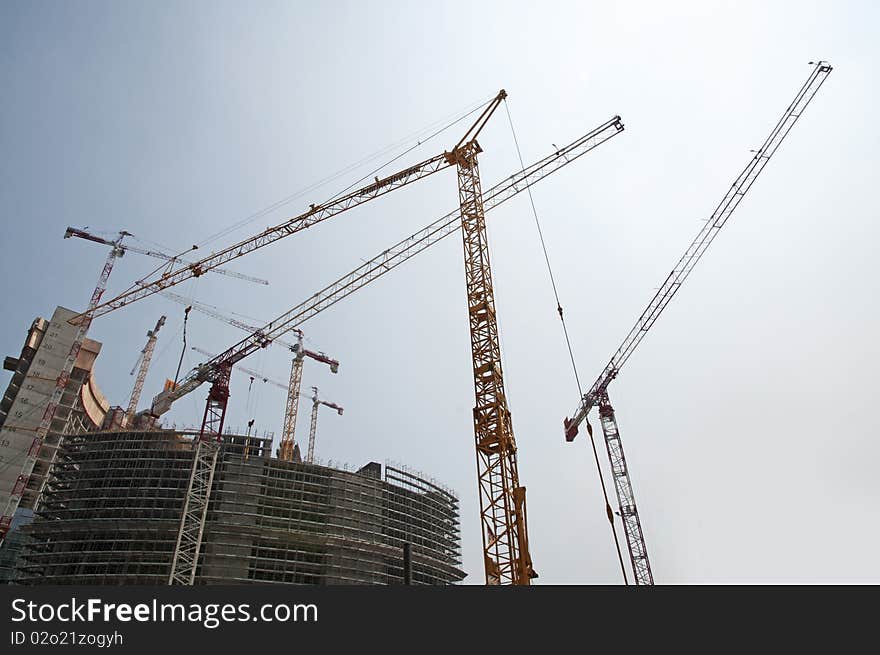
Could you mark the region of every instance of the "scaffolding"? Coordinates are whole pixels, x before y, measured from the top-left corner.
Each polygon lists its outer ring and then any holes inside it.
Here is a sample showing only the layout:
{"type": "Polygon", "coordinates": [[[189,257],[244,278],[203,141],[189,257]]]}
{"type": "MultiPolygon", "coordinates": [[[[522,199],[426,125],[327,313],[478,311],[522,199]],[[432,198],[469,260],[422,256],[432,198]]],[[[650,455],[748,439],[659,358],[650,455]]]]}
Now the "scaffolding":
{"type": "MultiPolygon", "coordinates": [[[[413,584],[452,584],[462,580],[458,500],[454,493],[426,477],[403,467],[372,462],[353,472],[309,463],[286,462],[271,456],[272,439],[224,434],[219,445],[199,553],[191,572],[194,584],[257,583],[340,584],[399,584],[403,582],[403,549],[411,544],[413,584]]],[[[17,563],[16,584],[167,584],[187,490],[191,479],[197,434],[171,430],[102,432],[65,436],[35,521],[24,528],[28,540],[17,563]]]]}

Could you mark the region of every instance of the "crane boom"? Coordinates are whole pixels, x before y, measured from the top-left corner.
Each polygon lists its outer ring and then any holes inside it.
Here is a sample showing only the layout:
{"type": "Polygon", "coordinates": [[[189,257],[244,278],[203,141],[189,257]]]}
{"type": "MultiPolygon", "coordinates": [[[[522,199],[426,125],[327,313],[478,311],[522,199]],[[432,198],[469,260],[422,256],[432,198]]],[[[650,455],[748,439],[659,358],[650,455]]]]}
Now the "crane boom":
{"type": "MultiPolygon", "coordinates": [[[[265,383],[267,383],[282,389],[287,390],[288,387],[282,383],[267,376],[257,371],[238,364],[235,368],[252,377],[265,383]]],[[[196,346],[191,346],[192,350],[212,358],[215,355],[209,351],[196,346]]]]}
{"type": "MultiPolygon", "coordinates": [[[[291,377],[288,385],[267,377],[261,373],[238,363],[233,367],[255,378],[287,391],[287,397],[282,434],[279,451],[279,458],[288,461],[292,461],[295,436],[295,430],[299,399],[304,395],[300,392],[304,359],[308,357],[329,365],[333,373],[338,372],[339,362],[321,353],[316,353],[306,349],[302,346],[303,335],[301,331],[295,330],[299,338],[299,343],[290,349],[296,354],[292,360],[291,377]]],[[[215,357],[214,353],[193,345],[192,350],[209,357],[215,357]]],[[[333,404],[323,403],[337,409],[333,404]]]]}
{"type": "MultiPolygon", "coordinates": [[[[436,243],[461,229],[461,209],[456,209],[396,244],[332,283],[206,363],[192,370],[175,390],[159,394],[154,400],[152,412],[157,417],[170,409],[172,403],[196,389],[204,382],[212,381],[225,361],[235,362],[262,348],[359,289],[365,286],[436,243]]],[[[487,212],[576,160],[624,130],[620,116],[615,116],[606,122],[562,148],[510,176],[483,193],[483,211],[487,212]]]]}
{"type": "MultiPolygon", "coordinates": [[[[299,404],[303,365],[306,357],[328,365],[332,373],[338,373],[339,362],[320,352],[315,352],[304,348],[303,341],[304,336],[301,330],[293,329],[298,338],[297,343],[290,345],[279,339],[274,340],[273,343],[286,345],[295,354],[292,360],[290,379],[288,386],[272,380],[257,372],[236,363],[237,369],[270,383],[287,391],[287,397],[278,458],[288,461],[293,460],[293,450],[295,443],[295,430],[299,404]]],[[[213,317],[250,331],[257,329],[208,309],[200,308],[197,304],[191,306],[213,317]]],[[[160,295],[167,296],[176,301],[185,304],[195,302],[172,292],[164,291],[160,295]]],[[[209,357],[214,358],[214,354],[198,347],[192,346],[193,350],[209,357]]]]}
{"type": "MultiPolygon", "coordinates": [[[[392,255],[390,249],[303,303],[190,373],[181,385],[155,398],[150,412],[157,416],[168,410],[175,399],[187,394],[207,380],[211,383],[193,465],[168,584],[192,584],[210,492],[208,481],[216,464],[216,452],[227,408],[231,367],[249,354],[270,344],[272,339],[282,335],[316,313],[328,307],[454,231],[456,224],[464,225],[465,205],[399,244],[392,255]]],[[[495,187],[488,197],[499,204],[579,157],[624,129],[618,115],[607,123],[550,156],[515,174],[495,187]]],[[[527,554],[524,487],[507,488],[510,481],[501,475],[503,504],[492,500],[508,514],[515,511],[518,557],[512,568],[512,582],[527,584],[533,573],[527,554]]],[[[448,165],[456,164],[461,178],[462,156],[470,160],[479,149],[475,139],[487,119],[507,94],[502,90],[471,131],[475,134],[467,144],[442,155],[448,165]]],[[[480,221],[484,223],[486,199],[481,192],[478,196],[480,221]]],[[[491,574],[487,558],[487,581],[491,574]]],[[[514,534],[508,530],[504,537],[514,534]]]]}
{"type": "MultiPolygon", "coordinates": [[[[184,296],[165,290],[158,294],[186,307],[190,307],[194,310],[200,313],[220,321],[249,333],[252,333],[260,328],[256,326],[226,315],[217,308],[184,296]]],[[[286,347],[290,350],[294,350],[296,346],[286,341],[279,339],[273,341],[278,345],[286,347]]]]}
{"type": "MultiPolygon", "coordinates": [[[[122,250],[134,252],[166,261],[172,263],[179,263],[191,266],[194,265],[178,256],[166,254],[158,251],[145,249],[127,244],[122,246],[122,250]]],[[[63,238],[77,237],[104,245],[113,245],[113,242],[96,235],[88,233],[84,230],[71,227],[68,227],[63,238]]],[[[212,268],[211,272],[252,282],[263,285],[270,284],[267,280],[250,276],[223,268],[212,268]]],[[[199,248],[194,245],[191,250],[199,248]]],[[[126,236],[134,236],[126,232],[126,236]]]]}
{"type": "MultiPolygon", "coordinates": [[[[598,405],[601,424],[619,508],[618,513],[623,524],[635,582],[639,585],[653,585],[654,581],[632,485],[614,410],[608,396],[608,387],[674,296],[741,201],[832,70],[826,62],[820,61],[755,155],[736,179],[729,190],[659,289],[598,378],[583,397],[572,419],[564,419],[565,439],[572,442],[577,434],[579,424],[585,420],[592,407],[598,405]]],[[[592,436],[592,429],[587,422],[588,430],[592,436]]]]}
{"type": "MultiPolygon", "coordinates": [[[[374,182],[344,196],[321,205],[312,205],[308,211],[236,244],[191,264],[166,273],[156,279],[141,284],[100,305],[90,312],[93,319],[191,278],[199,276],[213,268],[307,228],[331,217],[414,182],[453,165],[447,153],[442,153],[413,166],[381,179],[376,178],[374,182]]],[[[477,135],[485,122],[486,110],[466,135],[477,135]]],[[[499,103],[503,89],[488,106],[499,103]]],[[[81,314],[70,321],[81,320],[81,314]]]]}
{"type": "Polygon", "coordinates": [[[441,154],[381,179],[377,179],[372,183],[346,195],[321,205],[311,205],[308,211],[275,226],[268,228],[260,233],[199,260],[163,274],[158,278],[139,285],[97,306],[91,314],[95,318],[207,272],[228,262],[360,205],[444,169],[450,165],[441,154]]]}
{"type": "MultiPolygon", "coordinates": [[[[232,366],[256,348],[266,347],[272,342],[263,331],[257,331],[240,344],[243,348],[233,347],[199,368],[158,405],[157,412],[167,411],[174,398],[189,392],[207,379],[212,381],[198,440],[169,576],[169,584],[193,584],[210,495],[210,491],[229,395],[229,379],[232,366]]],[[[447,152],[384,179],[321,207],[312,206],[309,212],[219,253],[188,268],[169,273],[151,284],[147,283],[125,293],[103,306],[104,313],[188,278],[200,275],[211,266],[216,266],[298,231],[334,215],[454,164],[447,152]]],[[[494,108],[506,94],[502,90],[490,105],[494,108]]],[[[485,111],[471,131],[482,129],[485,111]]],[[[296,327],[285,321],[283,329],[277,336],[296,327]]],[[[88,311],[88,321],[95,316],[95,312],[88,311]]]]}
{"type": "Polygon", "coordinates": [[[819,62],[758,151],[735,180],[733,184],[651,300],[602,372],[584,396],[572,419],[567,419],[565,425],[567,441],[572,441],[577,433],[577,427],[586,417],[592,407],[596,406],[601,395],[616,376],[684,282],[714,239],[730,217],[829,74],[833,68],[826,62],[819,62]]]}
{"type": "Polygon", "coordinates": [[[163,314],[157,322],[155,328],[147,333],[148,339],[141,353],[140,364],[128,407],[125,416],[126,422],[131,422],[135,414],[137,405],[141,395],[146,377],[154,351],[158,333],[165,322],[166,318],[163,314]]]}

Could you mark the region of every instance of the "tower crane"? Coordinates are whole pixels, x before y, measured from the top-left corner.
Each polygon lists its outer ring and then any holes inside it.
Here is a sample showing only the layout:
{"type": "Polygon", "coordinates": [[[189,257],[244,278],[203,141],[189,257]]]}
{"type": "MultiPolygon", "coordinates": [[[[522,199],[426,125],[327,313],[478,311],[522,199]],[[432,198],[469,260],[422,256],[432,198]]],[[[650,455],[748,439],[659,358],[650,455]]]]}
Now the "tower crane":
{"type": "Polygon", "coordinates": [[[528,547],[525,489],[519,482],[516,444],[504,387],[500,347],[482,193],[477,157],[482,150],[476,139],[483,127],[506,96],[503,89],[496,99],[483,113],[477,123],[447,155],[448,161],[455,163],[457,170],[465,269],[466,295],[470,330],[475,402],[473,413],[485,572],[487,584],[508,584],[527,585],[536,577],[528,547]]]}
{"type": "MultiPolygon", "coordinates": [[[[319,399],[317,387],[313,386],[312,407],[310,426],[310,432],[306,462],[309,463],[314,463],[314,450],[315,446],[318,411],[319,407],[323,405],[336,410],[339,415],[343,415],[343,407],[327,401],[319,399]]],[[[293,454],[291,448],[291,455],[293,454]]]]}
{"type": "MultiPolygon", "coordinates": [[[[288,392],[283,423],[279,454],[279,458],[288,461],[293,459],[295,440],[295,430],[299,404],[301,384],[304,361],[306,357],[329,366],[331,373],[338,373],[339,362],[322,353],[304,348],[304,333],[298,329],[291,330],[297,337],[297,343],[292,344],[277,338],[272,343],[283,345],[294,354],[291,365],[290,382],[285,388],[288,392]]],[[[253,333],[257,328],[236,319],[226,316],[215,309],[169,291],[162,291],[160,294],[212,317],[253,333]]],[[[211,353],[195,348],[193,349],[204,354],[213,357],[211,353]]]]}
{"type": "MultiPolygon", "coordinates": [[[[329,366],[331,372],[335,374],[339,369],[339,362],[319,351],[313,351],[304,347],[304,334],[300,329],[291,330],[297,337],[297,343],[293,344],[281,339],[274,339],[272,343],[284,346],[295,355],[292,360],[289,384],[284,387],[288,392],[281,437],[279,458],[288,461],[292,461],[295,443],[295,430],[299,404],[303,365],[306,357],[329,366]]],[[[259,328],[224,314],[215,308],[166,290],[159,294],[211,317],[252,333],[259,328]]],[[[194,347],[198,352],[213,357],[211,353],[194,347]]],[[[240,370],[248,370],[239,365],[240,370]]]]}
{"type": "MultiPolygon", "coordinates": [[[[252,369],[236,364],[234,368],[250,376],[252,381],[256,379],[286,391],[287,398],[284,427],[285,431],[282,436],[282,440],[279,448],[278,457],[287,461],[302,461],[298,454],[300,450],[293,440],[293,431],[299,399],[307,397],[299,391],[302,371],[302,358],[298,359],[300,366],[296,367],[297,358],[294,358],[294,366],[299,372],[295,386],[293,378],[289,384],[284,384],[252,369]],[[293,405],[293,419],[290,421],[291,411],[293,405]],[[284,437],[289,434],[289,438],[285,441],[284,437]]],[[[193,345],[192,350],[213,358],[213,353],[193,345]]],[[[330,368],[334,372],[338,372],[338,366],[330,368]]]]}
{"type": "MultiPolygon", "coordinates": [[[[455,165],[455,161],[449,158],[447,153],[442,153],[383,178],[375,178],[373,182],[347,194],[320,204],[311,204],[307,211],[233,245],[229,246],[202,259],[161,274],[148,281],[134,285],[128,290],[90,310],[90,315],[95,318],[125,306],[194,277],[198,277],[215,268],[277,241],[416,181],[455,165]]],[[[500,102],[497,95],[489,104],[500,102]]],[[[81,314],[70,321],[81,320],[81,314]]]]}
{"type": "MultiPolygon", "coordinates": [[[[216,444],[222,428],[228,396],[229,374],[232,366],[341,300],[392,270],[407,260],[461,229],[465,211],[459,207],[377,255],[213,358],[192,370],[175,388],[162,392],[154,398],[150,412],[157,417],[167,412],[175,401],[195,390],[205,382],[211,383],[195,455],[168,584],[193,584],[212,478],[217,456],[216,444]]],[[[623,131],[624,127],[619,115],[614,117],[551,154],[514,173],[482,194],[477,193],[475,170],[463,172],[464,196],[469,202],[467,209],[470,224],[484,233],[484,214],[591,151],[623,131]]],[[[524,527],[524,496],[518,484],[504,479],[510,468],[499,464],[500,455],[509,463],[513,436],[506,429],[510,417],[499,396],[496,407],[504,406],[505,412],[492,412],[505,417],[503,446],[494,447],[490,439],[477,445],[485,450],[484,458],[494,466],[488,475],[480,475],[481,482],[492,494],[493,503],[486,515],[493,519],[503,512],[523,509],[514,520],[503,522],[516,528],[524,527]]],[[[487,581],[528,583],[530,565],[512,564],[515,558],[507,555],[503,571],[493,562],[491,571],[487,571],[487,581]]],[[[494,325],[494,303],[477,302],[471,317],[479,331],[494,325]]],[[[473,169],[478,146],[473,139],[444,156],[473,169]]],[[[519,542],[507,528],[489,535],[483,530],[485,550],[519,542]]],[[[386,185],[405,183],[403,177],[392,182],[393,175],[364,193],[381,193],[386,185]]],[[[488,358],[474,369],[475,381],[482,382],[488,358]]],[[[488,371],[494,383],[501,377],[499,368],[488,371]]],[[[476,301],[485,294],[474,284],[473,297],[476,301]]],[[[483,389],[498,393],[498,384],[486,384],[483,389]]],[[[481,427],[486,426],[485,414],[481,414],[481,427]]],[[[478,125],[487,117],[485,111],[478,125]]],[[[113,309],[108,304],[104,313],[113,309]]],[[[474,243],[481,252],[477,239],[474,243]]]]}
{"type": "Polygon", "coordinates": [[[304,361],[308,357],[320,363],[327,364],[333,374],[338,372],[339,362],[326,356],[322,353],[312,351],[304,348],[302,331],[294,328],[293,332],[297,335],[298,341],[292,349],[294,356],[292,362],[286,407],[279,453],[280,460],[293,461],[295,442],[295,431],[304,361]]]}
{"type": "MultiPolygon", "coordinates": [[[[169,255],[160,251],[145,249],[127,244],[121,247],[125,250],[163,260],[172,264],[184,264],[192,266],[193,264],[175,255],[169,255]]],[[[112,246],[113,242],[107,240],[99,236],[78,228],[68,227],[63,238],[77,237],[104,245],[112,246]]],[[[215,267],[209,270],[215,273],[224,275],[263,285],[270,284],[267,280],[246,275],[241,273],[230,271],[224,268],[215,267]]],[[[193,245],[191,250],[196,250],[199,246],[193,245]]],[[[132,236],[129,232],[126,236],[132,236]]]]}
{"type": "MultiPolygon", "coordinates": [[[[308,445],[308,463],[313,463],[314,459],[314,448],[316,435],[317,417],[317,408],[322,404],[336,410],[339,415],[343,415],[343,408],[334,403],[317,399],[317,395],[318,391],[317,387],[312,387],[313,392],[313,396],[309,398],[313,404],[311,420],[310,435],[308,445]]],[[[252,369],[237,364],[234,369],[239,370],[244,373],[249,375],[252,381],[257,379],[288,392],[289,386],[266,376],[252,369]]],[[[290,455],[286,461],[302,461],[296,456],[299,451],[299,447],[297,443],[290,450],[290,455]]],[[[198,347],[193,347],[192,349],[203,354],[211,356],[211,353],[198,347]]],[[[296,395],[301,398],[307,398],[305,394],[300,393],[296,395]]]]}
{"type": "Polygon", "coordinates": [[[137,375],[125,416],[126,423],[130,423],[135,414],[136,408],[142,392],[146,376],[148,371],[155,347],[157,339],[157,335],[167,318],[163,315],[158,320],[153,330],[147,332],[148,341],[142,350],[139,360],[135,365],[131,372],[132,376],[137,368],[137,375]]]}
{"type": "MultiPolygon", "coordinates": [[[[252,333],[260,328],[252,324],[230,316],[215,307],[175,293],[170,291],[161,291],[159,294],[177,303],[210,317],[242,330],[248,333],[252,333]]],[[[272,342],[284,347],[292,352],[296,349],[296,345],[285,340],[277,339],[272,342]]]]}
{"type": "MultiPolygon", "coordinates": [[[[810,75],[767,138],[738,177],[649,303],[595,382],[583,396],[572,418],[565,418],[564,423],[566,441],[573,442],[578,432],[578,426],[586,420],[591,409],[597,405],[619,507],[618,513],[622,520],[635,582],[639,585],[653,585],[653,577],[615,413],[608,396],[608,387],[679,289],[771,158],[830,73],[833,67],[821,60],[815,66],[810,75]]],[[[587,420],[587,430],[592,437],[592,428],[587,420]]]]}
{"type": "Polygon", "coordinates": [[[91,323],[91,315],[89,311],[99,305],[101,297],[106,289],[107,282],[116,260],[126,252],[122,246],[123,239],[130,234],[121,230],[115,240],[110,243],[111,247],[96,286],[92,294],[84,320],[77,321],[73,341],[58,377],[30,447],[26,454],[19,474],[0,517],[0,542],[1,544],[10,527],[13,516],[18,507],[33,470],[39,451],[48,432],[72,372],[91,323]]]}

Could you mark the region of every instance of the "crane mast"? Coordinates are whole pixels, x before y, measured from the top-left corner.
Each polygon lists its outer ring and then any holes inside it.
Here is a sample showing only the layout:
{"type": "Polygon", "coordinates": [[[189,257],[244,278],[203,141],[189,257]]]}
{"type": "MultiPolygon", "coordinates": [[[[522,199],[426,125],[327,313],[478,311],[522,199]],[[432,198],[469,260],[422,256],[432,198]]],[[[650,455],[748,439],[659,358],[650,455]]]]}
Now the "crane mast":
{"type": "Polygon", "coordinates": [[[147,333],[148,339],[146,344],[141,353],[140,364],[136,379],[125,416],[125,420],[127,424],[131,422],[135,415],[137,404],[139,401],[155,347],[158,332],[165,323],[166,318],[163,314],[157,322],[155,328],[147,333]]]}
{"type": "Polygon", "coordinates": [[[565,440],[570,442],[575,439],[580,424],[586,420],[591,409],[597,405],[619,505],[619,511],[624,527],[636,584],[653,585],[653,577],[615,414],[608,397],[608,387],[692,271],[711,243],[728,220],[832,70],[827,62],[819,61],[769,135],[737,178],[659,289],[602,372],[581,400],[572,417],[564,420],[565,440]]]}
{"type": "MultiPolygon", "coordinates": [[[[623,526],[635,582],[639,585],[653,585],[654,581],[634,494],[614,410],[606,393],[602,393],[599,399],[599,415],[618,503],[618,512],[623,526]]],[[[592,436],[592,428],[588,425],[588,429],[592,436]]]]}
{"type": "MultiPolygon", "coordinates": [[[[156,396],[151,407],[151,414],[157,417],[168,411],[174,402],[207,382],[211,382],[201,432],[194,446],[196,451],[168,584],[193,584],[213,474],[229,391],[229,374],[232,366],[341,300],[446,237],[462,228],[463,210],[459,208],[391,247],[328,286],[223,352],[192,370],[179,385],[156,396]]],[[[511,454],[512,432],[506,427],[504,466],[486,471],[486,488],[494,505],[487,514],[493,526],[497,519],[506,525],[513,524],[513,530],[505,529],[500,537],[504,540],[497,548],[495,535],[483,535],[485,548],[505,560],[497,581],[527,583],[533,573],[529,562],[525,529],[525,488],[510,484],[510,464],[515,468],[515,451],[511,454]],[[509,511],[511,507],[519,509],[512,523],[501,516],[500,512],[509,511]],[[500,481],[508,489],[499,495],[493,485],[500,481]]],[[[476,171],[462,173],[478,183],[465,186],[467,196],[478,198],[479,220],[484,232],[484,212],[499,205],[582,156],[623,131],[623,125],[618,115],[562,148],[510,176],[483,194],[479,192],[479,179],[476,171]]],[[[472,167],[477,146],[475,132],[468,143],[440,156],[447,166],[458,165],[458,158],[463,156],[464,168],[472,167]]],[[[392,184],[394,189],[415,179],[418,166],[379,181],[365,192],[370,197],[386,192],[384,188],[392,184]]],[[[499,458],[487,452],[483,458],[493,468],[499,458]]],[[[475,127],[480,127],[492,112],[484,112],[475,127]]],[[[503,98],[498,95],[491,105],[493,111],[503,98]]],[[[491,574],[495,574],[497,565],[493,562],[491,574]]],[[[294,444],[293,457],[298,449],[294,444]]]]}
{"type": "MultiPolygon", "coordinates": [[[[14,513],[18,507],[26,487],[44,439],[48,433],[52,422],[65,390],[91,323],[90,315],[87,309],[87,315],[76,323],[77,328],[74,339],[66,358],[31,445],[25,456],[21,470],[0,519],[0,544],[9,530],[14,513]]],[[[122,230],[111,244],[111,248],[88,305],[89,310],[97,306],[106,288],[109,277],[116,260],[126,252],[121,246],[123,238],[129,234],[122,230]]]]}
{"type": "Polygon", "coordinates": [[[307,456],[305,460],[306,463],[314,463],[314,453],[315,447],[318,412],[319,407],[323,405],[336,410],[339,415],[343,414],[343,408],[337,404],[319,399],[318,392],[318,388],[313,386],[312,407],[310,422],[310,432],[308,446],[307,456]]]}
{"type": "Polygon", "coordinates": [[[294,357],[292,361],[290,378],[282,434],[279,451],[279,458],[286,461],[293,461],[295,441],[295,431],[304,361],[307,356],[317,361],[329,365],[330,369],[333,374],[338,372],[339,362],[327,357],[322,353],[318,353],[305,349],[303,343],[303,333],[299,330],[295,330],[298,338],[297,344],[291,349],[294,353],[294,357]]]}
{"type": "MultiPolygon", "coordinates": [[[[172,390],[162,392],[153,399],[151,412],[156,418],[167,412],[174,402],[192,392],[206,382],[212,382],[217,375],[221,363],[228,360],[234,363],[241,360],[276,341],[305,322],[447,237],[461,230],[461,210],[456,209],[402,240],[323,288],[261,328],[255,330],[225,351],[195,368],[172,390]]],[[[624,127],[619,116],[616,116],[562,148],[510,176],[483,193],[483,212],[489,211],[578,159],[623,131],[624,127]]]]}
{"type": "MultiPolygon", "coordinates": [[[[525,488],[520,485],[517,466],[517,452],[510,413],[505,393],[493,286],[477,155],[482,151],[474,136],[467,143],[458,145],[448,156],[457,166],[468,314],[470,331],[475,399],[473,413],[485,572],[487,584],[509,584],[528,585],[535,576],[529,552],[526,521],[525,488]]],[[[506,95],[503,89],[475,131],[479,131],[506,95]]]]}
{"type": "Polygon", "coordinates": [[[293,461],[295,441],[295,431],[303,369],[303,359],[298,351],[292,360],[291,369],[282,434],[279,450],[279,458],[285,461],[293,461]]]}
{"type": "MultiPolygon", "coordinates": [[[[201,366],[167,394],[161,394],[154,400],[151,410],[157,416],[170,408],[172,402],[195,389],[205,381],[211,382],[200,432],[194,444],[195,452],[168,581],[168,585],[192,585],[195,579],[213,477],[218,457],[220,440],[228,404],[230,375],[233,365],[255,350],[266,347],[273,341],[271,336],[281,336],[296,326],[287,324],[282,331],[273,330],[271,323],[267,331],[257,330],[245,339],[201,366]]],[[[321,206],[312,205],[305,213],[190,265],[166,273],[156,280],[139,284],[108,302],[89,309],[89,317],[94,318],[191,278],[200,276],[209,270],[387,193],[450,166],[442,154],[420,163],[321,206]]]]}

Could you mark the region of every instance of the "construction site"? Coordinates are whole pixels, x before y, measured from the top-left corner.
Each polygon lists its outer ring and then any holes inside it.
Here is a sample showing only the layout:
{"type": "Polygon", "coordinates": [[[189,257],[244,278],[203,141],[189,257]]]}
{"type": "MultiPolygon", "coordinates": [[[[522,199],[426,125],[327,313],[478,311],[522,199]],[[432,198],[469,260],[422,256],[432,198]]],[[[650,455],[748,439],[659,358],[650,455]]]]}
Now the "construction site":
{"type": "MultiPolygon", "coordinates": [[[[312,464],[288,462],[271,456],[271,440],[223,434],[212,482],[211,503],[204,520],[200,564],[195,583],[398,584],[404,580],[404,548],[408,543],[411,552],[408,575],[413,584],[450,584],[461,580],[457,498],[453,493],[404,468],[372,462],[353,472],[312,464]]],[[[200,435],[158,430],[142,432],[92,432],[66,437],[52,483],[44,492],[41,514],[44,519],[25,528],[33,545],[21,556],[16,581],[21,584],[166,584],[174,555],[182,505],[186,496],[194,444],[200,435]]]]}
{"type": "MultiPolygon", "coordinates": [[[[520,480],[517,444],[506,387],[485,214],[565,167],[612,147],[625,122],[616,114],[532,163],[524,162],[494,186],[482,184],[478,159],[484,151],[477,139],[492,118],[505,114],[507,95],[504,89],[444,127],[455,130],[436,154],[388,174],[387,170],[289,219],[208,254],[164,252],[134,245],[128,231],[103,236],[85,227],[68,227],[63,236],[109,249],[88,306],[79,312],[58,307],[49,319],[34,320],[19,355],[6,357],[3,368],[13,373],[0,407],[0,574],[12,584],[97,584],[204,585],[228,583],[449,585],[464,581],[460,521],[478,524],[482,570],[469,580],[490,585],[529,585],[540,578],[541,563],[530,547],[525,481],[520,480]],[[326,397],[314,375],[339,374],[341,365],[333,356],[308,346],[302,324],[454,233],[462,238],[470,352],[448,355],[468,359],[473,384],[472,435],[450,435],[450,441],[469,440],[477,463],[473,488],[455,490],[403,465],[369,461],[353,469],[320,463],[315,454],[321,424],[344,414],[344,399],[326,397]],[[171,289],[210,273],[235,276],[260,285],[267,281],[230,271],[225,266],[279,241],[448,169],[457,177],[457,207],[316,292],[264,325],[255,325],[171,289]],[[185,308],[179,369],[156,394],[144,394],[147,375],[167,317],[163,315],[131,344],[140,350],[127,403],[110,404],[91,371],[103,345],[87,335],[100,336],[102,317],[158,295],[185,308]],[[287,402],[276,409],[281,433],[257,433],[252,420],[232,432],[229,413],[231,376],[242,374],[283,389],[287,402]],[[244,336],[220,352],[207,351],[187,341],[187,320],[193,311],[241,330],[244,336]],[[129,253],[162,260],[155,272],[116,294],[105,294],[116,260],[129,253]],[[167,424],[164,419],[176,402],[198,390],[205,401],[188,430],[167,424]],[[248,365],[260,351],[291,360],[289,380],[275,380],[248,365]],[[480,515],[459,517],[459,497],[476,496],[480,515]],[[180,363],[194,350],[203,360],[188,372],[180,363]],[[308,435],[296,426],[308,420],[308,435]]],[[[655,574],[609,389],[833,71],[829,62],[817,61],[764,140],[750,154],[715,207],[606,364],[592,383],[581,388],[573,353],[569,363],[579,384],[567,417],[554,417],[559,442],[590,441],[595,455],[595,472],[605,496],[604,508],[620,565],[622,583],[653,586],[655,574]]],[[[555,284],[553,303],[572,354],[565,315],[555,284]]],[[[551,280],[551,260],[541,241],[551,280]]]]}

